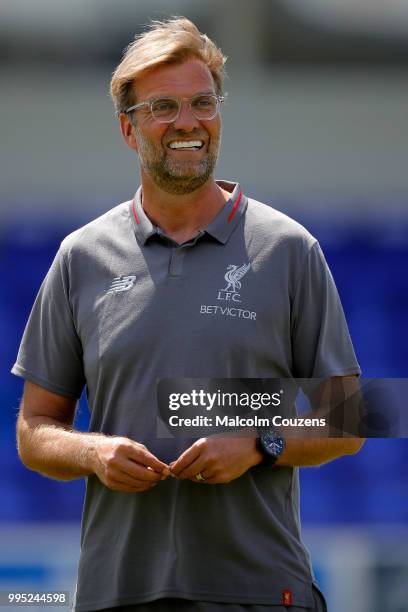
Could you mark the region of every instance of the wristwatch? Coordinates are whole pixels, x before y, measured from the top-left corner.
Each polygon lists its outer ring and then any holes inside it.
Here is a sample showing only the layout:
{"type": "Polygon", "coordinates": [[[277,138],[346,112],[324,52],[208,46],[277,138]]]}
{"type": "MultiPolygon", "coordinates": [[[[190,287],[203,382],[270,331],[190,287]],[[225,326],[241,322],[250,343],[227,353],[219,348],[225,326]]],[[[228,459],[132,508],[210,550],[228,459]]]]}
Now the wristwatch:
{"type": "Polygon", "coordinates": [[[285,448],[285,443],[284,438],[271,428],[262,428],[258,427],[258,436],[256,439],[256,448],[263,456],[263,460],[260,465],[273,466],[285,448]]]}

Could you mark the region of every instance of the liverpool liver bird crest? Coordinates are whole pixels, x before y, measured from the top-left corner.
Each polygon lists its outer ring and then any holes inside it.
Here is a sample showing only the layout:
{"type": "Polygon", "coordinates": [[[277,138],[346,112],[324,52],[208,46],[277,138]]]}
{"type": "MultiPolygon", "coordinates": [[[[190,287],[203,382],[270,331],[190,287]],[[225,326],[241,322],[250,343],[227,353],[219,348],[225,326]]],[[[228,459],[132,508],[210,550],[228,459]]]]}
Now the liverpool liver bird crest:
{"type": "Polygon", "coordinates": [[[250,263],[239,266],[235,265],[228,265],[226,275],[225,273],[224,277],[228,284],[226,288],[221,291],[228,291],[235,292],[241,290],[241,283],[240,281],[250,268],[250,263]]]}

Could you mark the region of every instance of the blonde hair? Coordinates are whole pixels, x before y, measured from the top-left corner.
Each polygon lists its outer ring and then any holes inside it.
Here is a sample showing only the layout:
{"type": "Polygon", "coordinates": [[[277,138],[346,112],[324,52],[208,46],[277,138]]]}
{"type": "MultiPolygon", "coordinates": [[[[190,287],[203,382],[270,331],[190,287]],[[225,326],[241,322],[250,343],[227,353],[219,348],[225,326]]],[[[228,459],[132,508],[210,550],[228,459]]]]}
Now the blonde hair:
{"type": "Polygon", "coordinates": [[[204,62],[208,67],[213,77],[217,94],[221,94],[225,72],[224,66],[227,58],[208,36],[201,33],[191,21],[184,17],[173,17],[165,21],[152,21],[149,29],[138,36],[127,47],[120,63],[114,71],[110,85],[110,93],[118,114],[124,111],[134,103],[134,92],[132,88],[134,80],[150,69],[167,64],[180,64],[190,59],[196,58],[204,62]]]}

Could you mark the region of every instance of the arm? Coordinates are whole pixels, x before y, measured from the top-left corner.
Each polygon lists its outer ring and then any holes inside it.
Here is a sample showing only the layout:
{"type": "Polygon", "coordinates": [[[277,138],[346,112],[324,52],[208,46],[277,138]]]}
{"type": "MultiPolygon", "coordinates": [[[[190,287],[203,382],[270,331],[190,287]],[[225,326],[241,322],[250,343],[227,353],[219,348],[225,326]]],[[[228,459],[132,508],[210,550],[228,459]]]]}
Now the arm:
{"type": "MultiPolygon", "coordinates": [[[[256,448],[255,441],[255,436],[238,437],[233,435],[226,440],[226,435],[215,435],[198,440],[177,459],[171,467],[172,474],[178,478],[196,480],[195,475],[200,472],[209,484],[227,483],[239,477],[250,468],[261,463],[263,456],[256,448]]],[[[296,466],[301,467],[318,466],[345,455],[356,454],[365,441],[361,439],[301,439],[291,438],[286,441],[285,449],[271,470],[278,466],[296,466]]]]}
{"type": "MultiPolygon", "coordinates": [[[[195,476],[198,472],[204,476],[207,483],[212,484],[229,482],[239,477],[250,468],[260,463],[263,458],[262,454],[257,450],[255,442],[257,433],[247,435],[239,438],[237,432],[231,434],[219,434],[198,440],[178,458],[171,467],[172,472],[176,477],[196,481],[195,476]]],[[[285,438],[285,448],[274,466],[295,466],[299,467],[318,466],[345,455],[351,455],[357,453],[364,443],[364,439],[358,438],[285,438]]],[[[326,415],[331,403],[326,399],[330,393],[330,382],[335,379],[331,379],[316,389],[310,397],[313,409],[312,417],[326,415]]],[[[347,389],[348,395],[358,390],[358,378],[354,376],[335,377],[347,389]]]]}
{"type": "MultiPolygon", "coordinates": [[[[286,438],[285,443],[285,449],[278,459],[275,465],[294,466],[304,467],[321,465],[344,455],[356,454],[364,444],[365,440],[361,438],[351,437],[327,437],[321,438],[286,438]]],[[[329,417],[330,421],[330,414],[342,404],[342,417],[340,426],[351,432],[356,431],[356,419],[358,419],[358,403],[360,398],[359,389],[360,391],[358,376],[346,376],[342,377],[334,377],[325,381],[309,395],[312,411],[308,416],[313,417],[329,417]]],[[[343,433],[339,428],[339,436],[343,433]]]]}
{"type": "Polygon", "coordinates": [[[295,466],[304,467],[319,466],[342,456],[355,454],[360,450],[364,443],[364,439],[356,438],[325,438],[303,439],[290,438],[286,440],[285,449],[276,462],[275,466],[295,466]]]}
{"type": "Polygon", "coordinates": [[[124,437],[116,437],[95,433],[84,433],[72,430],[77,401],[51,392],[30,382],[26,382],[17,425],[17,436],[19,456],[25,466],[46,476],[62,480],[69,480],[94,474],[109,488],[122,491],[135,492],[147,490],[168,475],[168,467],[151,454],[143,445],[124,437]]]}

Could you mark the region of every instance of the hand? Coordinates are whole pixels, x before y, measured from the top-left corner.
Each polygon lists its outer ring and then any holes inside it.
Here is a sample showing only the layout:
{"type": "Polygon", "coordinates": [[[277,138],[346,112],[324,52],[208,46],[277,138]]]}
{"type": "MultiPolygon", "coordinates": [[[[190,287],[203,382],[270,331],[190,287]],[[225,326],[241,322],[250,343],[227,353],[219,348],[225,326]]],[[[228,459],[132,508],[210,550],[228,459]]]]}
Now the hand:
{"type": "Polygon", "coordinates": [[[171,465],[171,474],[180,479],[189,479],[197,483],[217,484],[230,482],[239,477],[251,467],[257,464],[262,460],[262,456],[256,448],[254,436],[238,437],[235,432],[234,435],[219,434],[199,439],[190,447],[171,465]],[[196,476],[200,472],[205,480],[197,480],[196,476]]]}
{"type": "Polygon", "coordinates": [[[106,436],[98,440],[95,447],[94,472],[105,486],[115,491],[130,492],[142,492],[150,489],[170,474],[169,467],[158,459],[143,445],[125,437],[110,437],[106,436]]]}

